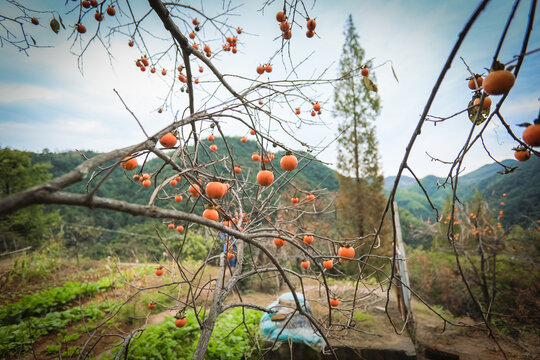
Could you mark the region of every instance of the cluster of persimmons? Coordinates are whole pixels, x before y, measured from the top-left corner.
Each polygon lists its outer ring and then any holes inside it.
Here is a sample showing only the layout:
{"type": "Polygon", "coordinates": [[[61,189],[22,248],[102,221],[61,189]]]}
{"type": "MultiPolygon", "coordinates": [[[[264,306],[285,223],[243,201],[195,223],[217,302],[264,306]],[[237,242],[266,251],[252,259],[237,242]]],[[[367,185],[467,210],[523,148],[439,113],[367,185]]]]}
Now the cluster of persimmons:
{"type": "MultiPolygon", "coordinates": [[[[496,62],[491,71],[484,79],[481,74],[476,74],[468,79],[468,85],[471,90],[475,91],[472,104],[476,111],[481,105],[481,111],[486,111],[489,113],[492,103],[492,99],[488,95],[494,96],[507,94],[513,86],[515,82],[515,75],[510,71],[506,70],[503,64],[496,62]],[[482,94],[482,89],[485,94],[482,94]]],[[[525,129],[522,135],[523,142],[532,147],[536,147],[540,146],[540,117],[533,124],[527,123],[521,124],[525,129]]],[[[513,149],[515,158],[520,161],[526,161],[530,159],[531,155],[531,151],[524,146],[520,145],[513,149]]],[[[472,114],[476,117],[476,113],[472,114]]]]}

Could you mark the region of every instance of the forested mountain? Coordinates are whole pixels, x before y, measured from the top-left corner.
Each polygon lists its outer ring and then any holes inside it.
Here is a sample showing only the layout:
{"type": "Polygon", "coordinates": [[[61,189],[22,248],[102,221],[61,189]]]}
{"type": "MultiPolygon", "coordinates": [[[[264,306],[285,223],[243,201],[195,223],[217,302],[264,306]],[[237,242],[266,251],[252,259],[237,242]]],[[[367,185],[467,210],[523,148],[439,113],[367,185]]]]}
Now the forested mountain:
{"type": "MultiPolygon", "coordinates": [[[[504,165],[518,168],[510,174],[503,175],[498,173],[502,168],[496,163],[486,165],[459,178],[458,194],[462,201],[470,199],[477,190],[491,203],[495,204],[500,201],[500,194],[506,193],[505,206],[506,215],[503,219],[504,225],[517,224],[527,225],[540,217],[540,188],[537,184],[537,177],[540,172],[540,160],[533,157],[530,161],[520,163],[514,160],[503,160],[504,165]]],[[[395,198],[400,207],[407,210],[418,219],[435,220],[435,213],[430,207],[421,189],[412,178],[403,175],[395,198]]],[[[304,154],[306,158],[299,158],[299,168],[306,166],[295,178],[295,183],[302,184],[309,189],[325,188],[332,192],[338,190],[338,183],[333,170],[316,160],[309,162],[310,155],[304,154]]],[[[131,199],[135,195],[141,205],[149,200],[150,192],[143,189],[134,190],[130,177],[126,176],[122,169],[117,168],[111,176],[110,181],[106,181],[98,191],[98,196],[111,197],[122,200],[131,199]]],[[[258,150],[256,142],[248,140],[245,144],[241,142],[239,137],[229,137],[227,141],[236,165],[240,165],[243,174],[249,174],[249,180],[254,181],[260,164],[251,160],[252,154],[258,150]]],[[[51,164],[50,171],[54,177],[62,175],[81,163],[85,159],[77,152],[52,153],[44,152],[39,154],[32,154],[33,162],[51,164]]],[[[449,186],[439,188],[437,183],[443,183],[445,179],[430,175],[420,179],[435,206],[441,210],[451,191],[449,186]]],[[[128,215],[113,213],[104,215],[99,211],[94,211],[97,222],[109,228],[114,228],[141,221],[128,215]]],[[[215,143],[218,147],[218,157],[223,158],[229,156],[222,139],[216,138],[215,143]]],[[[145,166],[145,173],[156,170],[158,161],[150,159],[145,166]]],[[[283,154],[278,152],[275,160],[270,164],[280,173],[279,160],[283,154]]],[[[392,185],[395,177],[385,177],[385,190],[388,192],[392,185]]],[[[86,183],[73,184],[73,190],[84,191],[86,183]]],[[[209,161],[208,151],[201,151],[201,161],[209,161]]],[[[96,155],[93,151],[82,152],[88,157],[96,155]]],[[[74,213],[89,211],[85,209],[69,210],[74,213]]],[[[216,165],[219,171],[225,171],[222,165],[216,165]]],[[[166,170],[163,174],[170,174],[166,170]]]]}
{"type": "MultiPolygon", "coordinates": [[[[333,170],[329,168],[306,153],[301,153],[298,157],[298,169],[303,169],[294,177],[293,182],[299,187],[308,191],[319,189],[326,189],[332,192],[338,190],[338,182],[333,170]]],[[[97,192],[98,196],[114,198],[120,200],[134,200],[141,204],[148,203],[154,184],[149,190],[135,185],[131,178],[134,172],[125,172],[118,166],[108,180],[103,183],[97,192]]],[[[52,153],[46,151],[38,154],[31,154],[33,163],[43,163],[51,165],[49,172],[55,177],[65,174],[84,161],[82,154],[89,158],[98,154],[91,151],[52,153]]],[[[251,159],[252,153],[259,151],[256,141],[249,141],[242,143],[239,137],[227,137],[227,143],[236,165],[242,168],[242,176],[246,176],[249,180],[255,182],[257,173],[260,169],[260,163],[251,159]]],[[[69,220],[74,216],[87,216],[91,214],[97,224],[106,228],[113,229],[146,221],[141,218],[134,218],[129,215],[102,210],[92,210],[81,208],[76,209],[72,208],[61,207],[61,214],[69,220]]],[[[210,143],[206,140],[202,140],[205,146],[199,153],[200,162],[205,163],[214,160],[226,159],[226,161],[218,162],[214,165],[218,173],[230,172],[229,153],[222,138],[216,138],[214,142],[219,149],[215,154],[208,150],[210,143]]],[[[279,165],[279,161],[284,152],[276,152],[274,161],[266,165],[268,169],[272,168],[276,175],[283,173],[279,165]]],[[[151,159],[146,162],[143,173],[153,173],[162,162],[156,159],[151,159]]],[[[84,192],[87,185],[86,181],[71,185],[66,191],[84,192]]],[[[167,166],[153,183],[159,182],[174,173],[171,168],[167,166]]],[[[184,183],[176,188],[182,194],[187,192],[187,187],[184,183]]],[[[90,192],[96,182],[95,181],[89,185],[90,192]]],[[[142,156],[141,156],[138,164],[142,164],[142,156]]],[[[288,180],[292,174],[286,174],[288,180]]],[[[187,201],[182,204],[187,206],[187,201]]]]}
{"type": "MultiPolygon", "coordinates": [[[[50,225],[59,231],[58,236],[70,242],[69,247],[81,253],[94,258],[115,254],[123,256],[132,256],[129,251],[147,254],[156,257],[161,255],[159,240],[155,232],[157,225],[159,230],[163,224],[161,220],[143,218],[106,210],[78,207],[45,205],[45,212],[52,214],[59,210],[59,225],[50,225]]],[[[265,166],[274,172],[276,185],[285,184],[281,191],[294,194],[296,190],[285,183],[292,182],[302,193],[295,196],[303,196],[312,191],[326,189],[330,194],[338,190],[338,182],[333,170],[306,153],[297,153],[299,171],[284,174],[279,164],[283,152],[275,152],[275,159],[265,166]]],[[[219,149],[213,153],[209,149],[210,142],[204,138],[199,154],[199,163],[215,162],[210,172],[230,175],[231,171],[230,153],[234,158],[235,166],[240,166],[243,170],[238,176],[242,179],[247,179],[255,183],[257,173],[260,169],[260,163],[251,159],[252,154],[259,150],[255,141],[249,141],[242,143],[239,137],[227,137],[228,151],[222,138],[216,137],[214,143],[219,149]]],[[[136,170],[124,172],[123,168],[117,167],[97,191],[97,196],[133,201],[142,204],[148,203],[156,183],[176,174],[170,166],[166,166],[156,178],[152,178],[152,186],[146,189],[132,179],[135,172],[141,172],[140,165],[136,170]]],[[[98,154],[91,151],[52,153],[44,150],[42,153],[24,153],[30,156],[33,164],[47,164],[49,173],[55,178],[70,171],[85,160],[83,156],[89,158],[98,154]]],[[[180,210],[202,214],[204,209],[200,201],[193,210],[193,202],[183,201],[178,203],[167,199],[158,199],[155,203],[176,208],[180,210]]],[[[105,173],[98,171],[96,179],[87,186],[87,181],[92,174],[84,181],[73,185],[65,190],[81,193],[91,191],[105,173]]],[[[182,194],[186,200],[189,195],[186,179],[182,181],[176,186],[167,185],[166,191],[172,197],[176,194],[182,194]]],[[[142,172],[154,173],[163,162],[156,159],[148,159],[142,172]]],[[[194,252],[203,251],[196,246],[208,246],[201,236],[196,245],[191,248],[194,252]]],[[[251,204],[244,204],[244,211],[249,212],[251,204]]],[[[190,231],[191,236],[199,236],[196,231],[190,231]]],[[[144,155],[137,159],[142,166],[144,155]]],[[[27,240],[26,244],[38,244],[27,240]]],[[[166,240],[173,237],[165,234],[166,240]]]]}
{"type": "MultiPolygon", "coordinates": [[[[398,188],[406,188],[414,184],[415,184],[415,179],[411,177],[405,175],[401,175],[400,181],[398,185],[398,188]]],[[[396,176],[388,176],[384,178],[384,186],[385,190],[391,190],[393,186],[396,176]]]]}
{"type": "MultiPolygon", "coordinates": [[[[514,171],[504,175],[497,172],[502,170],[501,166],[495,163],[486,165],[459,178],[458,187],[458,195],[461,201],[470,200],[477,190],[490,204],[495,205],[500,203],[502,193],[506,193],[505,201],[505,215],[502,220],[503,225],[519,224],[525,226],[529,226],[540,218],[540,187],[538,183],[538,174],[540,174],[540,159],[534,157],[526,162],[520,162],[513,160],[503,160],[503,165],[518,168],[514,171]]],[[[406,187],[399,187],[396,197],[397,205],[407,210],[418,219],[435,221],[435,213],[430,207],[421,188],[415,183],[406,187]]],[[[426,176],[420,180],[435,206],[441,210],[451,192],[449,185],[439,188],[437,184],[443,183],[445,179],[432,176],[426,176]]],[[[393,184],[387,183],[386,189],[387,193],[393,184]]],[[[406,178],[404,183],[409,183],[410,178],[406,178]]]]}
{"type": "MultiPolygon", "coordinates": [[[[458,192],[461,201],[468,201],[478,190],[494,208],[501,203],[501,194],[506,192],[505,203],[505,215],[501,220],[504,226],[518,224],[527,227],[532,226],[540,217],[540,188],[536,181],[540,168],[540,159],[533,158],[527,162],[522,163],[512,160],[506,160],[502,163],[508,166],[519,166],[514,172],[504,175],[497,173],[502,168],[496,164],[487,165],[460,177],[458,192]]],[[[149,242],[155,242],[153,223],[159,225],[159,221],[105,210],[56,206],[45,206],[46,211],[51,212],[59,209],[65,229],[77,227],[77,234],[71,238],[81,238],[81,246],[86,247],[85,251],[99,257],[103,255],[106,249],[114,248],[123,249],[126,242],[134,242],[139,247],[151,248],[151,244],[135,241],[137,236],[147,236],[149,242]],[[81,232],[83,228],[89,229],[85,232],[81,232]]],[[[401,220],[406,233],[411,224],[418,224],[430,220],[435,221],[435,212],[431,210],[420,187],[410,178],[404,177],[398,189],[396,199],[402,213],[401,220]]],[[[334,171],[322,163],[312,159],[311,155],[302,153],[299,157],[299,168],[306,167],[292,180],[299,188],[307,191],[326,188],[330,193],[338,190],[338,182],[334,171]]],[[[97,192],[98,196],[109,197],[121,200],[134,200],[141,204],[147,203],[153,188],[144,188],[133,182],[132,178],[133,172],[124,172],[119,166],[97,192]]],[[[88,157],[96,156],[92,151],[55,153],[45,151],[38,154],[30,153],[33,163],[50,164],[49,172],[55,177],[66,173],[85,160],[81,153],[88,157]]],[[[247,176],[253,183],[261,163],[251,160],[251,155],[259,149],[254,141],[242,143],[238,137],[226,138],[230,151],[234,157],[235,165],[242,167],[242,176],[247,176]]],[[[201,161],[220,160],[215,165],[218,172],[226,172],[224,164],[230,167],[229,154],[222,139],[216,138],[217,152],[213,153],[208,150],[209,141],[203,140],[205,146],[200,153],[201,161]]],[[[442,210],[450,191],[449,187],[438,189],[437,182],[442,183],[443,179],[432,176],[427,176],[420,180],[435,205],[442,210]]],[[[282,173],[279,162],[283,153],[277,152],[275,160],[266,166],[272,167],[276,175],[282,173]]],[[[149,159],[144,168],[144,172],[153,173],[161,163],[157,160],[149,159]]],[[[81,182],[66,190],[85,192],[86,182],[81,182]]],[[[158,177],[157,182],[174,173],[168,166],[158,177]]],[[[190,212],[188,201],[170,205],[190,212]]],[[[187,188],[184,180],[174,191],[186,194],[187,188]]],[[[389,176],[385,181],[387,192],[395,178],[389,176]]],[[[430,241],[426,237],[424,245],[428,246],[430,241]]],[[[96,182],[90,184],[90,191],[96,182]]]]}
{"type": "MultiPolygon", "coordinates": [[[[298,169],[303,169],[294,177],[294,182],[306,185],[306,190],[323,189],[335,192],[338,188],[338,183],[333,170],[306,153],[300,153],[298,160],[298,169]]],[[[38,163],[46,163],[51,165],[50,171],[54,177],[65,174],[84,161],[82,154],[89,158],[98,154],[91,151],[77,151],[58,153],[45,152],[37,154],[32,154],[32,161],[38,163]]],[[[239,137],[227,137],[227,143],[236,165],[242,167],[242,174],[249,174],[249,180],[255,181],[256,175],[260,168],[260,163],[251,160],[251,155],[259,150],[256,142],[248,140],[245,144],[241,142],[239,137]]],[[[110,181],[105,182],[98,191],[98,196],[113,197],[121,200],[131,198],[133,190],[129,180],[132,173],[125,173],[119,166],[111,176],[110,181]]],[[[218,148],[216,154],[212,154],[212,160],[227,158],[227,170],[222,162],[217,162],[215,167],[219,173],[230,171],[229,154],[222,139],[217,137],[214,142],[218,148]]],[[[278,163],[285,152],[275,152],[275,160],[265,166],[278,173],[283,173],[278,163]]],[[[144,172],[153,173],[162,162],[151,158],[145,165],[144,172]]],[[[199,154],[200,162],[205,163],[210,161],[210,152],[207,147],[210,143],[208,141],[204,141],[207,146],[199,154]]],[[[79,192],[84,190],[86,183],[82,182],[74,185],[71,189],[79,192]]],[[[149,199],[149,194],[146,192],[139,197],[142,204],[149,199]]],[[[158,180],[173,173],[166,169],[158,180]]],[[[141,156],[139,163],[143,162],[141,156]]]]}

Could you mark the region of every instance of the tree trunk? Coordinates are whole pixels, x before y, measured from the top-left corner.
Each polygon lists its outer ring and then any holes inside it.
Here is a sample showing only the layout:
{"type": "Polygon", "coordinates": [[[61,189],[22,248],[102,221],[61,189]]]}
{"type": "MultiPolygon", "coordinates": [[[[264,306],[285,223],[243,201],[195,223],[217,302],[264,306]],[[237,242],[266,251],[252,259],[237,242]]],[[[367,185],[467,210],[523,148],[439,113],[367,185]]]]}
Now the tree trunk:
{"type": "Polygon", "coordinates": [[[244,255],[244,245],[243,241],[237,241],[237,258],[236,267],[231,278],[228,280],[226,285],[224,287],[224,276],[227,268],[226,259],[226,253],[222,252],[220,256],[220,266],[212,303],[208,316],[202,324],[201,334],[194,354],[192,360],[203,360],[208,349],[208,345],[218,316],[222,313],[222,305],[227,296],[235,286],[242,271],[244,255]]]}
{"type": "Polygon", "coordinates": [[[193,356],[192,360],[203,360],[208,349],[208,346],[215,324],[217,318],[221,312],[221,307],[224,296],[223,280],[226,268],[225,257],[226,256],[223,251],[220,256],[220,266],[213,298],[212,304],[209,311],[208,316],[202,324],[201,332],[196,349],[193,356]]]}
{"type": "Polygon", "coordinates": [[[79,254],[80,250],[79,243],[77,240],[75,247],[75,251],[76,261],[78,268],[80,265],[79,254]]]}
{"type": "Polygon", "coordinates": [[[356,192],[355,198],[356,202],[356,214],[357,236],[364,236],[364,220],[365,216],[364,203],[365,199],[361,198],[364,192],[364,186],[361,180],[357,178],[356,187],[357,187],[356,192]]]}

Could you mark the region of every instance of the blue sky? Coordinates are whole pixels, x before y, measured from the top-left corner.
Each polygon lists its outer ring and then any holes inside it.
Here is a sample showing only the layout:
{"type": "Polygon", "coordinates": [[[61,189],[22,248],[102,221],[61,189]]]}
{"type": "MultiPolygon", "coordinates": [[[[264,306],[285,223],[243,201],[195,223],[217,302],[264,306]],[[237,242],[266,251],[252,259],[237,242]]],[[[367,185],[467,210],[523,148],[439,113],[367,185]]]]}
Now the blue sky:
{"type": "MultiPolygon", "coordinates": [[[[29,27],[38,44],[51,44],[52,48],[32,49],[27,56],[6,45],[0,51],[3,61],[0,70],[0,145],[22,150],[39,151],[45,148],[54,151],[81,149],[107,151],[143,140],[143,134],[113,92],[116,88],[150,134],[169,124],[174,115],[172,111],[156,114],[170,83],[158,76],[140,72],[132,63],[141,53],[138,49],[127,47],[128,37],[119,33],[111,41],[113,57],[110,61],[100,44],[94,44],[85,55],[83,73],[78,70],[76,57],[70,52],[67,30],[55,35],[45,27],[29,27]]],[[[388,64],[375,69],[383,109],[377,120],[377,134],[382,167],[385,177],[396,173],[406,146],[438,75],[461,29],[477,5],[478,1],[350,1],[333,1],[306,2],[309,14],[317,18],[317,32],[320,38],[306,39],[301,30],[293,34],[291,56],[295,62],[314,52],[299,69],[300,76],[309,77],[328,68],[328,77],[336,76],[346,17],[351,13],[367,58],[373,58],[376,65],[391,59],[400,83],[395,81],[388,64]]],[[[474,72],[484,72],[489,65],[512,2],[504,0],[493,0],[475,24],[452,65],[429,114],[440,116],[453,114],[465,108],[471,95],[465,80],[468,74],[459,56],[463,56],[474,72]]],[[[263,13],[255,1],[246,1],[230,20],[230,24],[241,26],[246,33],[241,36],[238,56],[221,56],[214,62],[224,73],[255,77],[255,66],[268,61],[280,44],[279,31],[274,15],[282,5],[273,2],[263,13]]],[[[468,134],[470,123],[464,114],[436,126],[426,124],[408,163],[418,175],[444,175],[449,167],[429,161],[427,153],[445,160],[452,160],[468,134]]],[[[526,58],[517,82],[502,108],[502,113],[518,135],[523,131],[514,124],[532,120],[538,115],[540,92],[540,52],[526,58]]],[[[339,120],[332,117],[332,89],[327,87],[312,95],[322,103],[324,126],[304,126],[295,132],[302,141],[330,146],[318,156],[326,162],[335,164],[336,150],[332,141],[336,134],[339,120]]],[[[499,58],[506,62],[519,52],[531,1],[522,1],[499,58]]],[[[500,160],[512,157],[515,144],[495,120],[486,131],[485,142],[493,156],[500,160]]],[[[466,172],[492,161],[479,144],[472,150],[465,162],[466,172]]],[[[269,79],[274,80],[283,76],[289,65],[278,57],[272,61],[274,70],[269,79]]],[[[148,18],[148,26],[154,35],[167,37],[154,14],[148,18]]],[[[286,133],[275,128],[272,135],[294,148],[301,149],[286,133]]],[[[540,47],[540,39],[537,20],[529,45],[530,50],[540,47]]],[[[222,1],[204,1],[206,11],[219,12],[222,1]]],[[[244,135],[247,131],[234,126],[223,126],[227,135],[244,135]]],[[[179,93],[174,102],[177,108],[185,107],[185,96],[179,93]]],[[[64,2],[50,0],[38,3],[43,8],[64,2]]],[[[201,82],[213,80],[209,72],[201,74],[201,82]]],[[[5,1],[0,0],[0,12],[10,11],[5,1]]],[[[89,20],[87,34],[93,32],[95,24],[89,20]]],[[[115,19],[105,18],[105,28],[115,19]]],[[[72,17],[65,15],[64,22],[68,25],[72,17]]],[[[241,81],[231,80],[236,86],[244,86],[241,81]]],[[[151,47],[157,49],[161,43],[157,40],[151,47]]],[[[41,22],[45,24],[49,21],[44,15],[41,22]]],[[[141,4],[134,11],[143,11],[141,4]]]]}

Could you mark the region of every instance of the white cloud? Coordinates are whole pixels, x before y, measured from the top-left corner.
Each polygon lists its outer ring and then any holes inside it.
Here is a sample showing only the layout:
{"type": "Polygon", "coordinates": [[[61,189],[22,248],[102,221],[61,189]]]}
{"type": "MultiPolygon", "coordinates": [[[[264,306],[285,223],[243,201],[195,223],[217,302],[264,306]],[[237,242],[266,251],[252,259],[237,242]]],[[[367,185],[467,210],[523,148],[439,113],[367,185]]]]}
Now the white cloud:
{"type": "MultiPolygon", "coordinates": [[[[4,115],[0,120],[0,142],[4,145],[27,150],[84,148],[106,151],[142,140],[143,136],[137,124],[111,89],[116,88],[150,134],[169,124],[175,113],[170,109],[159,116],[155,111],[162,103],[161,99],[168,91],[173,59],[164,59],[161,65],[170,70],[167,77],[140,72],[134,65],[134,60],[142,54],[138,50],[127,46],[127,38],[119,37],[113,40],[112,47],[115,57],[110,65],[106,54],[99,44],[94,44],[85,55],[84,76],[78,70],[75,57],[69,55],[69,44],[58,37],[50,37],[56,48],[32,50],[30,58],[10,50],[3,57],[0,109],[4,115]]],[[[396,174],[406,147],[438,75],[462,27],[476,5],[467,0],[448,2],[422,1],[418,2],[384,1],[358,3],[352,0],[341,2],[317,2],[309,15],[317,17],[317,32],[321,38],[306,39],[301,29],[294,30],[291,49],[294,60],[303,59],[315,51],[298,70],[300,77],[307,78],[330,66],[326,77],[335,77],[343,39],[342,33],[347,14],[351,12],[368,59],[375,58],[375,65],[391,59],[400,80],[397,84],[388,63],[375,70],[383,107],[376,124],[384,175],[396,174]]],[[[268,62],[280,43],[279,32],[273,11],[279,7],[275,3],[262,14],[254,12],[259,9],[254,2],[248,2],[236,12],[257,14],[231,18],[247,32],[240,37],[239,55],[221,54],[214,62],[223,73],[253,78],[257,64],[268,62]]],[[[471,125],[465,114],[433,127],[426,123],[408,162],[419,176],[444,173],[448,167],[429,161],[426,151],[447,160],[452,159],[460,148],[471,125]]],[[[491,61],[492,51],[498,39],[499,26],[492,19],[501,18],[512,4],[501,0],[492,2],[473,28],[460,53],[477,73],[491,61]]],[[[530,57],[525,63],[518,82],[503,107],[503,114],[509,123],[530,121],[538,114],[538,88],[537,57],[530,57]]],[[[467,75],[465,66],[456,58],[429,113],[441,116],[452,114],[465,107],[471,95],[464,80],[467,75]]],[[[289,130],[303,141],[325,145],[334,139],[339,119],[334,119],[331,112],[333,93],[328,85],[315,95],[323,104],[323,119],[328,126],[305,126],[289,130]]],[[[511,156],[512,141],[495,121],[487,130],[485,138],[491,152],[500,159],[511,156]]],[[[272,80],[285,77],[290,69],[289,58],[279,56],[271,60],[275,70],[267,77],[272,80]]],[[[506,58],[511,58],[520,43],[519,20],[508,35],[509,41],[503,52],[506,58]]],[[[467,161],[467,168],[471,170],[491,160],[477,145],[467,161]]],[[[174,89],[174,109],[182,112],[186,106],[186,95],[174,89]]],[[[299,148],[297,142],[273,125],[276,136],[288,146],[299,148]]],[[[336,147],[334,143],[319,156],[323,161],[335,163],[336,147]]],[[[247,128],[228,125],[223,127],[226,134],[241,135],[247,132],[247,128]]],[[[245,89],[252,81],[226,77],[236,89],[245,89]]],[[[208,107],[231,97],[226,92],[219,92],[210,100],[208,107]]],[[[216,79],[206,70],[199,76],[202,83],[216,79]]],[[[168,37],[158,23],[153,35],[168,37]]],[[[521,6],[515,19],[522,19],[527,10],[521,6]]],[[[538,34],[534,32],[531,44],[537,44],[538,34]]],[[[303,114],[311,104],[301,104],[303,114]]],[[[196,108],[206,105],[197,99],[196,108]]],[[[272,110],[284,112],[275,104],[272,110]]]]}
{"type": "Polygon", "coordinates": [[[0,98],[0,104],[8,105],[12,105],[15,103],[24,103],[41,102],[58,99],[60,95],[53,90],[42,86],[32,84],[10,83],[0,82],[0,92],[2,95],[0,98]]]}

